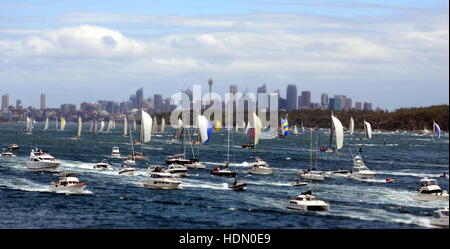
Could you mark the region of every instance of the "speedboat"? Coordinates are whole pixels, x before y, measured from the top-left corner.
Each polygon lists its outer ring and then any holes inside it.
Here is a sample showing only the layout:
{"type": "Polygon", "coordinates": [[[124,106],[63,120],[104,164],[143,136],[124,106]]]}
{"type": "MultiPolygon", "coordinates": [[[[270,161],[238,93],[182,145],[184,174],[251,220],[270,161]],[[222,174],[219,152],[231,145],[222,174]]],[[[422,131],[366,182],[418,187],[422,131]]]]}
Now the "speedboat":
{"type": "Polygon", "coordinates": [[[267,163],[261,159],[260,158],[256,158],[255,162],[254,162],[252,167],[250,168],[248,172],[250,173],[257,174],[265,175],[269,174],[273,174],[274,169],[269,167],[267,163]]]}
{"type": "Polygon", "coordinates": [[[188,171],[188,170],[185,166],[174,164],[170,164],[172,165],[169,165],[166,171],[171,174],[173,174],[177,176],[186,176],[186,174],[188,171]]]}
{"type": "Polygon", "coordinates": [[[395,179],[393,178],[387,178],[386,181],[386,183],[394,183],[395,181],[395,179]]]}
{"type": "Polygon", "coordinates": [[[116,158],[120,158],[121,154],[120,153],[119,147],[113,147],[112,150],[111,157],[116,158]]]}
{"type": "Polygon", "coordinates": [[[110,170],[112,169],[111,164],[110,164],[105,160],[100,161],[102,162],[98,162],[95,166],[94,164],[94,169],[101,170],[110,170]]]}
{"type": "Polygon", "coordinates": [[[445,228],[449,228],[449,209],[448,207],[443,209],[441,209],[434,212],[437,213],[438,217],[430,220],[430,224],[437,227],[445,228]]]}
{"type": "Polygon", "coordinates": [[[56,169],[60,164],[60,162],[58,161],[52,156],[47,152],[45,152],[36,148],[31,151],[30,155],[30,159],[27,163],[27,169],[31,170],[42,171],[51,171],[56,169]]]}
{"type": "Polygon", "coordinates": [[[293,184],[292,182],[292,186],[304,186],[308,185],[308,182],[305,182],[300,180],[296,180],[293,184]]]}
{"type": "Polygon", "coordinates": [[[17,156],[15,155],[10,151],[5,151],[1,153],[0,156],[1,157],[13,157],[17,156]]]}
{"type": "Polygon", "coordinates": [[[8,147],[9,150],[16,150],[20,149],[20,146],[16,144],[10,144],[8,147]]]}
{"type": "Polygon", "coordinates": [[[314,170],[305,170],[301,172],[300,171],[299,176],[303,179],[315,181],[324,181],[325,179],[325,175],[323,172],[314,170]]]}
{"type": "Polygon", "coordinates": [[[292,197],[287,207],[288,209],[304,211],[330,211],[330,207],[329,204],[324,201],[316,199],[315,196],[312,195],[312,191],[308,191],[296,196],[292,197]]]}
{"type": "Polygon", "coordinates": [[[191,163],[190,163],[183,165],[189,169],[206,169],[206,165],[203,164],[199,162],[193,162],[191,163]]]}
{"type": "Polygon", "coordinates": [[[240,191],[245,190],[245,189],[247,185],[247,184],[238,180],[235,180],[233,184],[229,184],[228,187],[233,190],[240,191]]]}
{"type": "Polygon", "coordinates": [[[172,174],[168,173],[161,173],[157,174],[152,174],[151,173],[150,178],[146,178],[142,184],[146,187],[160,189],[177,189],[181,183],[182,182],[178,179],[173,177],[172,174]]]}
{"type": "Polygon", "coordinates": [[[134,154],[129,155],[128,158],[136,160],[147,160],[149,159],[142,154],[144,153],[134,152],[134,154]]]}
{"type": "Polygon", "coordinates": [[[372,178],[377,174],[373,171],[369,170],[362,160],[361,156],[358,155],[353,158],[353,169],[351,172],[351,176],[356,178],[365,179],[370,179],[372,178]]]}
{"type": "Polygon", "coordinates": [[[449,179],[449,175],[446,173],[444,173],[438,177],[443,178],[449,179]]]}
{"type": "Polygon", "coordinates": [[[418,190],[418,194],[414,195],[413,199],[420,201],[433,201],[438,200],[447,201],[447,203],[449,199],[449,195],[447,191],[443,191],[437,183],[438,182],[434,179],[428,178],[422,178],[420,182],[420,187],[418,190]]]}
{"type": "Polygon", "coordinates": [[[121,168],[118,173],[120,175],[122,175],[133,176],[135,171],[135,168],[133,167],[128,166],[123,164],[121,168]]]}
{"type": "Polygon", "coordinates": [[[62,175],[58,181],[51,182],[51,189],[52,191],[57,193],[74,194],[84,194],[85,192],[86,185],[84,182],[80,182],[78,178],[77,177],[76,173],[70,172],[66,173],[62,173],[62,175]]]}
{"type": "Polygon", "coordinates": [[[224,166],[226,167],[216,167],[212,169],[211,169],[210,173],[211,175],[222,176],[232,177],[236,177],[237,173],[228,169],[228,166],[224,166]]]}

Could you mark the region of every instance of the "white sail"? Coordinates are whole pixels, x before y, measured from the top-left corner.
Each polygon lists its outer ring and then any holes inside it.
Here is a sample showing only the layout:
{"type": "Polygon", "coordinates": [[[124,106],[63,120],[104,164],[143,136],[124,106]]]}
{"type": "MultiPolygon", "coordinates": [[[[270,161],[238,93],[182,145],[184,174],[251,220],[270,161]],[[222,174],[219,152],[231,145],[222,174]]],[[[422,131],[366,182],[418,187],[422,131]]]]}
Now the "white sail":
{"type": "Polygon", "coordinates": [[[364,122],[364,126],[366,138],[371,139],[372,137],[372,131],[371,124],[365,121],[364,122]]]}
{"type": "Polygon", "coordinates": [[[209,139],[208,133],[208,129],[210,129],[210,124],[208,120],[204,116],[200,115],[198,115],[198,126],[201,139],[201,142],[204,143],[209,139]]]}
{"type": "Polygon", "coordinates": [[[89,132],[91,132],[91,134],[94,130],[94,120],[91,120],[90,128],[89,132]]]}
{"type": "Polygon", "coordinates": [[[114,124],[113,125],[113,121],[111,118],[108,122],[107,130],[106,131],[107,133],[111,132],[112,129],[114,124]]]}
{"type": "Polygon", "coordinates": [[[80,138],[82,130],[82,119],[80,115],[78,118],[78,126],[77,137],[80,138]]]}
{"type": "Polygon", "coordinates": [[[250,122],[248,122],[245,126],[245,132],[243,133],[248,133],[248,132],[250,128],[250,122]]]}
{"type": "Polygon", "coordinates": [[[352,117],[351,117],[350,121],[349,132],[350,136],[353,135],[354,131],[354,121],[352,117]]]}
{"type": "Polygon", "coordinates": [[[104,129],[105,127],[105,123],[102,119],[99,130],[101,133],[104,129]]]}
{"type": "Polygon", "coordinates": [[[142,143],[145,143],[151,140],[152,131],[153,125],[153,121],[150,115],[146,112],[142,110],[141,113],[141,133],[142,143]]]}
{"type": "Polygon", "coordinates": [[[30,133],[31,121],[30,123],[31,119],[27,117],[26,120],[26,124],[25,131],[28,133],[30,133]]]}
{"type": "Polygon", "coordinates": [[[166,126],[165,121],[165,120],[166,119],[162,118],[161,125],[161,132],[162,134],[165,130],[165,124],[166,126]]]}
{"type": "Polygon", "coordinates": [[[343,147],[344,137],[344,131],[342,123],[335,117],[333,116],[331,116],[332,120],[332,123],[335,136],[336,144],[336,150],[338,150],[342,148],[343,147]]]}
{"type": "Polygon", "coordinates": [[[136,120],[134,116],[133,121],[133,131],[136,131],[137,129],[136,120]]]}
{"type": "Polygon", "coordinates": [[[127,136],[128,128],[128,123],[126,115],[124,115],[124,121],[123,119],[124,125],[123,136],[127,136]]]}
{"type": "Polygon", "coordinates": [[[48,128],[49,124],[49,119],[47,116],[44,128],[44,131],[47,131],[49,127],[48,128]]]}
{"type": "Polygon", "coordinates": [[[157,134],[158,129],[157,126],[157,120],[155,115],[153,118],[153,121],[152,134],[157,134]]]}
{"type": "Polygon", "coordinates": [[[255,112],[254,114],[253,112],[253,119],[254,137],[254,145],[260,144],[259,143],[259,142],[262,130],[262,123],[260,119],[255,112]]]}
{"type": "Polygon", "coordinates": [[[57,131],[58,129],[58,119],[56,116],[55,123],[55,127],[57,131]]]}
{"type": "Polygon", "coordinates": [[[66,122],[65,123],[65,118],[63,117],[62,116],[60,122],[61,120],[61,126],[60,127],[62,132],[65,128],[66,122]]]}

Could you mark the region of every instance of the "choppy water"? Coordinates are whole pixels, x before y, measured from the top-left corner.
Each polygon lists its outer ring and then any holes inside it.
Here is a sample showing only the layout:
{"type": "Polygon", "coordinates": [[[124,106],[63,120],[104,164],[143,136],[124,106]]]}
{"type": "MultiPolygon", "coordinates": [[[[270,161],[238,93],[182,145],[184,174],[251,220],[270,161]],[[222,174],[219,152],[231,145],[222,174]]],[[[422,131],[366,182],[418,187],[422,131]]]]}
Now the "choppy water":
{"type": "MultiPolygon", "coordinates": [[[[147,177],[146,166],[140,161],[136,176],[121,176],[117,174],[120,160],[110,159],[114,163],[115,171],[97,171],[92,168],[95,163],[110,156],[112,146],[119,146],[123,156],[130,153],[129,138],[120,137],[120,126],[111,134],[103,134],[93,137],[84,132],[80,141],[71,141],[77,130],[74,124],[69,124],[63,132],[54,130],[42,131],[43,124],[37,124],[32,136],[23,133],[24,124],[0,124],[0,147],[15,143],[21,146],[20,151],[13,151],[18,157],[8,158],[0,157],[0,228],[354,228],[430,228],[429,220],[433,217],[433,211],[449,205],[444,202],[418,202],[412,199],[420,179],[426,176],[436,177],[449,170],[449,141],[447,137],[436,140],[429,137],[419,137],[406,134],[399,135],[375,134],[371,141],[359,141],[359,135],[344,139],[346,143],[364,145],[362,155],[368,168],[377,172],[375,180],[359,181],[341,176],[334,177],[323,182],[304,187],[294,187],[290,185],[296,178],[299,170],[309,168],[309,134],[293,135],[285,139],[262,140],[257,150],[247,150],[240,148],[240,144],[249,142],[247,135],[233,134],[234,163],[230,168],[237,171],[240,179],[249,184],[245,192],[230,191],[226,185],[234,180],[210,175],[209,169],[226,160],[226,133],[214,134],[209,144],[201,148],[201,161],[207,164],[208,170],[190,170],[188,177],[182,178],[182,190],[155,190],[142,187],[142,182],[147,177]],[[49,182],[58,178],[53,174],[26,171],[26,162],[30,152],[35,146],[44,149],[63,162],[60,170],[79,172],[80,180],[87,183],[90,194],[81,196],[58,194],[49,191],[49,182]],[[287,202],[292,196],[313,187],[316,197],[330,202],[331,211],[326,213],[305,213],[286,209],[287,202]],[[275,169],[274,176],[259,176],[246,173],[255,156],[261,157],[275,169]],[[388,184],[383,180],[388,177],[395,177],[396,183],[388,184]]],[[[174,131],[170,129],[165,133],[155,137],[143,148],[145,155],[150,157],[149,164],[163,164],[166,156],[180,152],[180,146],[168,143],[174,131]]],[[[320,169],[352,169],[351,155],[347,147],[340,152],[323,154],[323,160],[318,163],[320,169]]],[[[448,179],[437,178],[442,189],[448,189],[448,179]]],[[[320,145],[328,144],[328,134],[321,133],[320,145]]]]}

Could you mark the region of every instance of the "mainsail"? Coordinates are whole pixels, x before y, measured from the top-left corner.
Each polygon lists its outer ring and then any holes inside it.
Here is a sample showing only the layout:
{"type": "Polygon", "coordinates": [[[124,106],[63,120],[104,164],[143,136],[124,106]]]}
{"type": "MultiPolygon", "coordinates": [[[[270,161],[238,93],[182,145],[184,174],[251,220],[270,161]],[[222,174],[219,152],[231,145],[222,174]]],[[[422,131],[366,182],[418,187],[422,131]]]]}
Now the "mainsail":
{"type": "Polygon", "coordinates": [[[105,127],[105,122],[102,120],[100,125],[99,132],[103,132],[103,131],[105,127]]]}
{"type": "Polygon", "coordinates": [[[354,121],[352,117],[351,117],[350,121],[349,132],[350,136],[353,135],[354,131],[354,121]]]}
{"type": "Polygon", "coordinates": [[[336,150],[338,150],[342,148],[343,147],[344,137],[344,131],[342,123],[341,124],[340,120],[333,116],[331,116],[332,120],[332,130],[334,131],[336,143],[336,150]]]}
{"type": "Polygon", "coordinates": [[[128,134],[127,135],[128,129],[128,124],[126,115],[124,115],[124,121],[123,119],[124,125],[123,136],[127,136],[128,134]]]}
{"type": "Polygon", "coordinates": [[[49,127],[48,128],[49,124],[49,119],[47,116],[44,128],[44,131],[47,131],[49,127]]]}
{"type": "Polygon", "coordinates": [[[255,145],[259,144],[259,142],[262,130],[262,123],[260,119],[255,112],[254,114],[253,112],[253,128],[254,136],[253,140],[254,144],[255,145]]]}
{"type": "Polygon", "coordinates": [[[64,117],[61,117],[61,126],[60,127],[62,132],[64,129],[66,124],[65,119],[64,117]]]}
{"type": "Polygon", "coordinates": [[[78,126],[77,137],[80,138],[82,130],[82,119],[80,115],[78,118],[78,126]]]}
{"type": "Polygon", "coordinates": [[[148,113],[142,110],[141,111],[141,134],[142,143],[145,143],[151,140],[151,135],[153,123],[152,119],[148,113]]]}
{"type": "Polygon", "coordinates": [[[157,120],[155,115],[153,118],[153,122],[152,133],[153,135],[157,134],[158,127],[157,126],[157,120]]]}
{"type": "Polygon", "coordinates": [[[372,131],[371,124],[365,121],[364,122],[364,129],[366,138],[371,139],[372,137],[372,131]]]}
{"type": "Polygon", "coordinates": [[[210,123],[206,118],[205,116],[199,115],[198,118],[198,126],[201,139],[201,142],[204,143],[208,142],[210,137],[210,132],[211,134],[212,127],[210,123]]]}
{"type": "Polygon", "coordinates": [[[433,134],[436,134],[437,132],[437,138],[440,138],[441,134],[441,130],[438,124],[434,122],[433,123],[433,134]]]}
{"type": "Polygon", "coordinates": [[[94,120],[91,120],[90,128],[89,132],[93,133],[94,131],[94,120]]]}
{"type": "Polygon", "coordinates": [[[162,118],[161,125],[161,131],[160,129],[161,133],[164,133],[165,129],[165,124],[166,126],[165,121],[165,120],[166,119],[162,118]]]}

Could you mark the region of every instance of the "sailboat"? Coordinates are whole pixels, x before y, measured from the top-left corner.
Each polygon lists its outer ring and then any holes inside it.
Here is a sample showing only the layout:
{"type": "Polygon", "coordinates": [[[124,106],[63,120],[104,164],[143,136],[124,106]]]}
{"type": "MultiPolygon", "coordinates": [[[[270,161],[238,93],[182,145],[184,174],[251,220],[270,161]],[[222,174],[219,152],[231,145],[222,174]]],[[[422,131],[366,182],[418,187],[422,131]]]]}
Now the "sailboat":
{"type": "Polygon", "coordinates": [[[113,121],[111,118],[108,122],[108,127],[107,125],[106,133],[110,133],[113,128],[113,124],[114,126],[113,121]]]}
{"type": "Polygon", "coordinates": [[[372,131],[371,124],[367,122],[364,119],[364,130],[365,138],[367,139],[371,139],[372,137],[372,131]]]}
{"type": "Polygon", "coordinates": [[[80,115],[78,118],[78,123],[77,136],[76,136],[71,139],[76,140],[80,139],[82,130],[82,119],[80,115]]]}
{"type": "Polygon", "coordinates": [[[133,131],[137,131],[136,119],[134,115],[133,120],[133,131]]]}
{"type": "Polygon", "coordinates": [[[94,120],[91,120],[89,132],[92,133],[94,132],[94,120]]]}
{"type": "MultiPolygon", "coordinates": [[[[123,123],[124,121],[124,127],[122,136],[125,137],[126,137],[129,135],[127,134],[128,130],[128,123],[126,115],[124,115],[123,118],[124,118],[123,123]]],[[[131,131],[130,132],[131,134],[131,131]]],[[[132,142],[133,144],[133,141],[132,142]]]]}
{"type": "Polygon", "coordinates": [[[135,165],[135,156],[134,158],[135,153],[134,148],[132,136],[131,127],[130,128],[130,138],[132,149],[131,159],[130,157],[126,158],[125,159],[122,165],[120,170],[119,170],[118,174],[122,175],[126,175],[130,176],[134,175],[135,169],[133,166],[135,165]]]}
{"type": "Polygon", "coordinates": [[[143,147],[144,143],[149,142],[151,139],[153,127],[153,121],[151,117],[148,113],[143,110],[141,110],[141,128],[140,135],[141,139],[140,140],[141,148],[141,152],[134,152],[133,156],[135,160],[148,160],[148,158],[143,155],[143,147]]]}
{"type": "Polygon", "coordinates": [[[103,132],[103,131],[105,127],[105,123],[103,119],[100,124],[99,132],[101,132],[99,133],[103,132]]]}
{"type": "Polygon", "coordinates": [[[317,150],[316,152],[315,147],[313,144],[313,132],[311,129],[310,134],[310,165],[309,170],[305,170],[299,173],[300,178],[312,181],[324,181],[325,179],[325,174],[322,172],[317,170],[317,150]],[[315,165],[314,170],[312,166],[313,162],[313,151],[314,153],[315,165]]]}
{"type": "MultiPolygon", "coordinates": [[[[236,177],[237,175],[238,174],[234,171],[230,171],[228,167],[229,167],[230,157],[230,152],[231,132],[231,127],[230,127],[226,130],[228,131],[227,148],[227,159],[224,164],[226,165],[217,167],[211,169],[210,173],[211,175],[220,176],[236,177]]],[[[231,115],[231,113],[228,114],[231,115]]],[[[232,118],[228,119],[231,120],[231,119],[232,118]]]]}
{"type": "Polygon", "coordinates": [[[57,131],[59,126],[58,123],[58,117],[56,117],[55,120],[55,127],[57,131]]]}
{"type": "Polygon", "coordinates": [[[44,131],[47,131],[49,127],[49,119],[47,116],[46,121],[44,127],[44,131]]]}
{"type": "MultiPolygon", "coordinates": [[[[204,116],[200,115],[198,115],[197,120],[197,124],[199,131],[198,153],[199,157],[200,155],[200,146],[205,143],[209,141],[212,129],[212,126],[210,122],[204,116]]],[[[194,159],[191,159],[191,162],[184,164],[184,166],[190,169],[206,169],[205,165],[199,162],[199,159],[195,159],[195,155],[193,150],[192,143],[191,144],[192,152],[194,156],[194,159]]]]}
{"type": "Polygon", "coordinates": [[[331,115],[332,123],[330,134],[330,140],[329,147],[323,147],[322,146],[321,151],[326,152],[335,152],[342,148],[343,147],[344,137],[344,132],[342,123],[335,116],[331,115]],[[333,141],[333,137],[335,137],[335,143],[336,141],[335,147],[332,147],[333,141]]]}
{"type": "Polygon", "coordinates": [[[251,131],[250,138],[250,143],[248,144],[242,144],[241,146],[244,148],[250,148],[254,149],[257,144],[259,144],[259,142],[262,130],[262,123],[260,119],[256,114],[257,113],[253,112],[253,128],[250,128],[250,133],[251,131]]]}
{"type": "Polygon", "coordinates": [[[33,122],[31,118],[27,117],[25,130],[27,134],[32,134],[33,125],[32,122],[33,122]]]}
{"type": "Polygon", "coordinates": [[[437,137],[435,138],[440,138],[441,136],[441,130],[438,124],[433,121],[433,134],[437,137]]]}
{"type": "MultiPolygon", "coordinates": [[[[167,165],[180,165],[184,166],[191,165],[192,167],[196,167],[195,165],[197,164],[199,160],[195,158],[195,154],[194,151],[193,146],[191,141],[190,145],[192,150],[192,153],[194,158],[189,158],[191,159],[186,158],[186,147],[185,138],[187,133],[189,137],[189,139],[191,139],[189,131],[184,125],[184,124],[180,119],[179,121],[179,125],[177,130],[175,139],[178,140],[182,139],[181,140],[181,152],[182,153],[173,155],[167,156],[165,160],[167,165]]],[[[198,166],[204,168],[203,164],[198,166]]]]}
{"type": "Polygon", "coordinates": [[[162,117],[160,132],[163,133],[164,133],[166,124],[165,121],[164,117],[163,119],[162,117]]]}
{"type": "Polygon", "coordinates": [[[153,120],[152,135],[156,135],[158,131],[158,123],[155,115],[153,118],[153,120]]]}
{"type": "Polygon", "coordinates": [[[284,119],[282,118],[280,121],[281,126],[280,131],[280,135],[279,133],[278,138],[284,138],[288,136],[289,134],[289,125],[287,119],[288,118],[284,119]]]}
{"type": "Polygon", "coordinates": [[[294,135],[298,135],[299,133],[297,125],[295,125],[292,131],[292,132],[294,135]]]}
{"type": "Polygon", "coordinates": [[[354,132],[354,121],[352,117],[350,119],[349,131],[349,135],[352,136],[354,132]]]}
{"type": "Polygon", "coordinates": [[[178,119],[178,124],[174,137],[169,141],[174,142],[178,142],[181,138],[182,133],[183,135],[184,127],[183,129],[184,125],[184,124],[181,119],[178,119]]]}
{"type": "Polygon", "coordinates": [[[64,131],[66,124],[65,118],[63,117],[62,116],[60,121],[61,121],[60,125],[61,123],[60,127],[60,130],[63,131],[64,131]]]}

